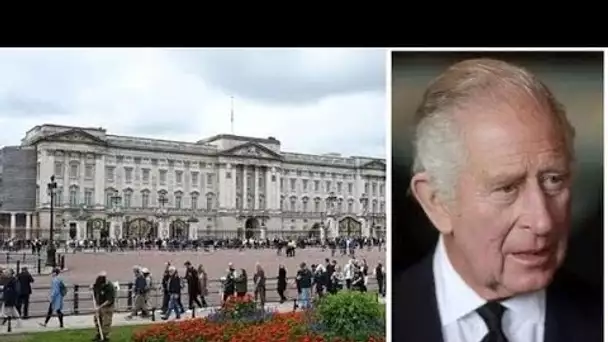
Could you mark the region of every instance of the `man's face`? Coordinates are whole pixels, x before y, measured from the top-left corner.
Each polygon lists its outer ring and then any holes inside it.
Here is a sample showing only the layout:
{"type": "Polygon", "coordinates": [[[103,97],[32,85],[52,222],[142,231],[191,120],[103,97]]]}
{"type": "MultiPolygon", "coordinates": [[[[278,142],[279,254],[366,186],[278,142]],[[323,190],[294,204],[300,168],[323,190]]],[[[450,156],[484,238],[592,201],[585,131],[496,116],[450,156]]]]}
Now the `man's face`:
{"type": "Polygon", "coordinates": [[[467,158],[456,184],[455,200],[449,208],[450,222],[453,234],[446,236],[446,246],[452,262],[467,283],[475,288],[504,296],[533,291],[546,287],[551,281],[556,270],[561,264],[565,256],[570,220],[570,164],[564,139],[557,125],[543,110],[527,99],[522,99],[519,104],[487,106],[492,112],[477,109],[459,118],[461,125],[467,158]]]}

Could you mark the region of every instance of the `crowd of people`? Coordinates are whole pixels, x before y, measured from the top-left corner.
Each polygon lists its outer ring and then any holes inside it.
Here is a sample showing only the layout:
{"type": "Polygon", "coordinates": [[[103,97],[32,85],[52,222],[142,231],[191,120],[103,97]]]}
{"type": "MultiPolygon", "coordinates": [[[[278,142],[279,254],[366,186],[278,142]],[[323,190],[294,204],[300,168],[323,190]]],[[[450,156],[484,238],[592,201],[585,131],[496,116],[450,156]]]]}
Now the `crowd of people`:
{"type": "MultiPolygon", "coordinates": [[[[131,238],[117,239],[113,238],[101,239],[73,239],[65,241],[54,241],[54,245],[67,251],[77,252],[87,250],[103,250],[109,252],[117,251],[166,250],[172,251],[193,250],[240,249],[238,250],[249,249],[272,248],[280,252],[285,250],[288,256],[294,256],[292,252],[295,252],[296,247],[319,247],[334,250],[352,248],[371,248],[376,247],[380,249],[386,246],[384,238],[368,237],[348,237],[330,238],[322,240],[317,237],[305,237],[287,238],[279,237],[263,239],[252,237],[250,238],[203,238],[194,240],[184,239],[167,239],[131,238]]],[[[43,247],[48,246],[49,241],[45,239],[0,239],[0,249],[9,252],[19,252],[31,249],[31,254],[40,254],[43,247]]]]}
{"type": "MultiPolygon", "coordinates": [[[[294,258],[299,248],[330,248],[332,258],[338,251],[341,256],[350,255],[349,260],[342,266],[335,260],[325,259],[325,263],[311,264],[303,263],[288,277],[289,272],[284,265],[279,265],[276,275],[268,276],[263,266],[258,262],[251,278],[245,268],[237,268],[230,262],[225,275],[220,278],[221,285],[219,290],[209,288],[209,280],[204,267],[187,262],[181,267],[167,262],[164,273],[156,280],[145,266],[135,266],[132,291],[133,296],[132,309],[126,318],[131,319],[136,316],[149,317],[153,309],[160,305],[162,319],[167,320],[173,314],[177,320],[187,311],[182,302],[182,291],[187,293],[189,310],[208,307],[209,296],[216,294],[221,304],[232,296],[241,297],[251,293],[261,308],[267,304],[267,278],[276,278],[276,290],[281,304],[291,299],[295,299],[298,308],[308,308],[314,298],[336,293],[341,290],[367,291],[369,276],[375,276],[379,294],[384,297],[386,285],[385,271],[381,263],[370,269],[365,259],[355,259],[357,249],[384,248],[384,241],[380,239],[346,237],[321,241],[314,239],[275,239],[271,240],[249,239],[242,240],[230,239],[220,239],[201,243],[204,249],[246,249],[275,248],[278,255],[294,258]],[[290,285],[297,290],[297,298],[286,298],[285,293],[290,285]],[[162,304],[152,303],[157,293],[161,294],[162,304]]],[[[29,319],[29,306],[34,280],[27,267],[22,267],[18,273],[9,268],[0,271],[0,295],[2,324],[6,324],[9,317],[15,320],[17,328],[22,324],[21,319],[29,319]]],[[[101,341],[108,338],[115,308],[114,302],[120,290],[118,283],[109,282],[107,273],[101,272],[91,287],[95,308],[95,323],[99,332],[95,339],[101,341]]],[[[142,250],[153,249],[165,250],[198,248],[198,243],[183,241],[176,245],[169,240],[161,240],[154,242],[143,240],[126,240],[117,245],[115,240],[109,240],[107,245],[99,245],[100,241],[83,241],[68,242],[65,248],[72,248],[74,252],[87,248],[104,248],[109,252],[128,249],[142,250]]],[[[46,327],[54,315],[58,317],[59,327],[64,327],[63,315],[64,298],[68,291],[60,275],[60,269],[53,269],[50,283],[48,312],[41,326],[46,327]]],[[[11,250],[16,251],[26,248],[32,248],[32,253],[40,253],[40,249],[49,244],[47,240],[36,240],[25,242],[14,241],[8,245],[11,250]]]]}

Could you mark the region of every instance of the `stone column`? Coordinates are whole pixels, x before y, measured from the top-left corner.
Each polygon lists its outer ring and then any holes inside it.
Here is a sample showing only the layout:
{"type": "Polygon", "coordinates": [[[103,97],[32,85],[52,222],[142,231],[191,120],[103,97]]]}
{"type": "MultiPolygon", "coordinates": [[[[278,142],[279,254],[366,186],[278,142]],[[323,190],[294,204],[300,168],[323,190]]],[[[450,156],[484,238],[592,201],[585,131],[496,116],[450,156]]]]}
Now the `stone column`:
{"type": "Polygon", "coordinates": [[[31,239],[32,234],[31,229],[32,231],[31,218],[32,218],[31,213],[26,213],[25,234],[25,238],[27,239],[31,239]]]}
{"type": "Polygon", "coordinates": [[[254,180],[254,191],[253,208],[251,209],[263,209],[259,207],[259,194],[260,196],[259,187],[259,173],[260,169],[257,165],[254,168],[254,176],[253,174],[254,180]]]}
{"type": "Polygon", "coordinates": [[[16,213],[10,213],[10,236],[11,238],[15,238],[16,236],[16,213]]]}
{"type": "Polygon", "coordinates": [[[168,220],[165,218],[161,218],[159,221],[158,237],[162,239],[168,238],[169,236],[169,227],[168,220]]]}
{"type": "MultiPolygon", "coordinates": [[[[274,188],[275,204],[273,209],[278,210],[281,208],[281,189],[280,184],[282,177],[282,170],[278,168],[275,168],[276,181],[274,184],[274,188]]],[[[288,184],[284,184],[284,186],[288,186],[288,184]]]]}
{"type": "Polygon", "coordinates": [[[320,240],[321,240],[323,244],[325,244],[326,236],[326,232],[325,234],[326,226],[324,221],[323,224],[324,225],[319,226],[320,234],[320,240]]]}
{"type": "Polygon", "coordinates": [[[247,206],[248,193],[247,192],[247,165],[244,164],[241,166],[243,171],[242,174],[243,179],[242,204],[242,208],[245,209],[249,209],[247,206]]]}
{"type": "Polygon", "coordinates": [[[360,217],[359,220],[360,224],[361,222],[362,230],[362,236],[365,237],[371,237],[371,228],[367,219],[363,217],[360,217]]]}
{"type": "Polygon", "coordinates": [[[264,226],[265,227],[261,227],[260,232],[260,239],[266,239],[266,232],[267,228],[264,226]]]}
{"type": "Polygon", "coordinates": [[[121,215],[115,215],[111,217],[110,224],[109,238],[114,239],[121,239],[123,235],[122,229],[123,223],[123,216],[121,215]]]}
{"type": "MultiPolygon", "coordinates": [[[[93,206],[99,204],[99,208],[103,208],[105,205],[105,163],[104,156],[100,154],[95,154],[94,183],[94,202],[93,206]]],[[[133,180],[135,177],[135,171],[133,171],[133,180]]],[[[118,166],[115,172],[118,173],[118,166]]],[[[83,171],[83,173],[87,171],[83,171]]]]}
{"type": "Polygon", "coordinates": [[[79,220],[76,222],[77,226],[77,239],[80,240],[84,239],[88,239],[89,237],[87,234],[87,220],[79,220]]]}
{"type": "Polygon", "coordinates": [[[270,167],[266,167],[265,170],[265,186],[264,190],[265,202],[266,208],[262,208],[265,209],[271,209],[269,210],[275,209],[274,206],[274,197],[271,191],[272,176],[270,167]]]}
{"type": "Polygon", "coordinates": [[[198,239],[198,232],[199,222],[190,222],[189,225],[189,239],[194,240],[198,239]]]}

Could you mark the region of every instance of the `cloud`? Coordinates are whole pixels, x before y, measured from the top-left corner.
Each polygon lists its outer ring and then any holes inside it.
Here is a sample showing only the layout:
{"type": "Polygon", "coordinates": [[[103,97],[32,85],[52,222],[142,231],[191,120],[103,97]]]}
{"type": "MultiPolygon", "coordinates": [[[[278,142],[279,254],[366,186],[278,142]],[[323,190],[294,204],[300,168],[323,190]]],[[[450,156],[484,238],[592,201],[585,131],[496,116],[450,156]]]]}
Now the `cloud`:
{"type": "Polygon", "coordinates": [[[273,50],[265,49],[261,50],[204,50],[195,52],[191,50],[175,52],[186,62],[186,70],[199,73],[212,84],[235,96],[274,102],[293,103],[314,102],[328,96],[369,91],[383,92],[385,87],[385,55],[383,50],[360,50],[355,52],[347,50],[331,49],[319,49],[297,50],[289,49],[273,50]]]}
{"type": "Polygon", "coordinates": [[[0,145],[17,145],[26,131],[36,125],[50,123],[106,128],[109,134],[120,134],[172,140],[195,141],[220,133],[231,133],[231,108],[234,112],[234,134],[261,137],[273,136],[282,141],[282,149],[293,152],[312,153],[338,152],[347,155],[365,155],[384,156],[385,127],[384,52],[379,50],[206,50],[162,49],[4,49],[0,54],[0,125],[12,128],[0,136],[0,145]],[[231,107],[231,95],[235,101],[231,107]]]}

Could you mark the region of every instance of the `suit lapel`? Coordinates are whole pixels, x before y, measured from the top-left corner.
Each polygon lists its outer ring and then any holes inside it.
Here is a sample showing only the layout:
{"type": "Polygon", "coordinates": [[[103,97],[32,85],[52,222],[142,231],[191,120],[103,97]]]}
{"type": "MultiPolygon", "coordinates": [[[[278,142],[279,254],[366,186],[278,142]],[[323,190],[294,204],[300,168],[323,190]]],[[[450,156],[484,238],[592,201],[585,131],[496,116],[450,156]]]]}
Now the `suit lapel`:
{"type": "Polygon", "coordinates": [[[409,270],[395,283],[396,287],[392,290],[397,300],[393,303],[393,335],[393,340],[399,341],[418,342],[443,342],[442,332],[435,291],[435,285],[433,273],[433,261],[432,253],[420,263],[414,266],[409,270]]]}
{"type": "MultiPolygon", "coordinates": [[[[545,319],[545,342],[564,342],[595,341],[598,337],[594,335],[596,327],[594,325],[594,315],[585,311],[588,307],[587,297],[591,294],[584,288],[579,288],[570,276],[564,272],[557,272],[555,279],[547,289],[547,299],[545,319]]],[[[601,302],[601,297],[599,296],[592,299],[601,302]]]]}

